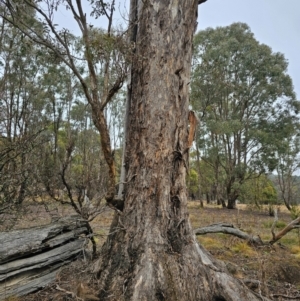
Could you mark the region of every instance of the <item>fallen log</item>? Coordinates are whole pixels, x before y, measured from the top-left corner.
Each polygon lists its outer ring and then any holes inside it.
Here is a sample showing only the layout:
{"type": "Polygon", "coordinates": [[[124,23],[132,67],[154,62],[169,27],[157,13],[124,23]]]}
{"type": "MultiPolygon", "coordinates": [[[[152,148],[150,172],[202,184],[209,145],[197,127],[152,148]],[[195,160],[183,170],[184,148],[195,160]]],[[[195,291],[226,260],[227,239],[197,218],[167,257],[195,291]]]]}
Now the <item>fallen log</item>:
{"type": "Polygon", "coordinates": [[[46,226],[8,232],[0,233],[0,301],[10,296],[21,296],[35,291],[42,288],[54,280],[59,268],[69,263],[82,254],[83,246],[86,238],[84,237],[88,232],[87,223],[78,216],[73,216],[61,219],[51,224],[46,226]]]}
{"type": "Polygon", "coordinates": [[[247,233],[242,231],[231,224],[221,223],[217,223],[219,224],[213,224],[202,228],[198,228],[194,230],[195,235],[204,235],[210,233],[219,233],[230,234],[232,235],[248,241],[250,243],[256,245],[262,245],[263,243],[260,237],[258,236],[254,236],[250,235],[247,233]]]}
{"type": "Polygon", "coordinates": [[[274,230],[276,223],[277,219],[275,219],[274,223],[271,230],[272,234],[272,238],[268,241],[262,241],[259,235],[254,236],[242,231],[234,226],[233,224],[221,223],[214,224],[204,227],[195,229],[194,231],[195,235],[203,235],[211,233],[220,233],[229,234],[238,237],[247,241],[251,244],[258,246],[265,245],[272,245],[281,239],[285,235],[292,230],[300,227],[300,217],[299,217],[289,223],[286,227],[282,229],[279,233],[275,234],[274,230]]]}

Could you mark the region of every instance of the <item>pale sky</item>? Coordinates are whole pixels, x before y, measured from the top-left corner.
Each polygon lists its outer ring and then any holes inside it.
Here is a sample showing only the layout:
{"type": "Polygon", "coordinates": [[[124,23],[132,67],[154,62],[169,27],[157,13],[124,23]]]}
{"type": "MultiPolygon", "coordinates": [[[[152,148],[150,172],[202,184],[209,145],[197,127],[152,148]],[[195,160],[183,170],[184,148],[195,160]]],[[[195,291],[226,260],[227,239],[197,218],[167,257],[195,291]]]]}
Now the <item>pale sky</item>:
{"type": "MultiPolygon", "coordinates": [[[[209,0],[199,6],[198,30],[204,29],[208,27],[226,26],[236,22],[242,22],[248,24],[258,41],[271,47],[274,52],[282,52],[289,63],[288,73],[292,78],[298,100],[300,100],[300,9],[300,0],[209,0]]],[[[75,34],[79,34],[79,30],[74,20],[70,17],[70,13],[60,9],[55,22],[62,26],[70,29],[75,34]]],[[[115,20],[117,24],[122,24],[127,17],[128,7],[129,0],[118,0],[116,7],[116,16],[115,20]]],[[[88,20],[96,26],[103,27],[104,23],[101,19],[95,20],[88,20]]],[[[88,17],[90,10],[90,6],[87,0],[83,0],[83,5],[88,17]]]]}

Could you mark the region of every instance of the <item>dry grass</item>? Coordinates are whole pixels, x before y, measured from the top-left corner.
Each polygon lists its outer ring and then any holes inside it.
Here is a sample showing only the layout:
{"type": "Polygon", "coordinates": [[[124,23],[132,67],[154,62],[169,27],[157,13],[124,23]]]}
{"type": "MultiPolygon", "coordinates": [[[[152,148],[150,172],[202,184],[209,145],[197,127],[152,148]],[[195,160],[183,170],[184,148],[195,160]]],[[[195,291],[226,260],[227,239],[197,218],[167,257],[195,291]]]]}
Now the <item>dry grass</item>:
{"type": "MultiPolygon", "coordinates": [[[[300,241],[299,229],[295,229],[282,238],[278,243],[273,246],[266,246],[257,248],[236,237],[223,234],[211,234],[198,237],[199,242],[218,259],[224,261],[230,273],[235,277],[242,279],[246,279],[259,280],[261,285],[260,289],[267,295],[271,296],[272,294],[285,295],[291,298],[298,296],[292,300],[300,300],[300,241]]],[[[229,210],[221,208],[215,205],[207,205],[201,209],[198,202],[190,202],[189,209],[192,225],[196,228],[201,227],[216,223],[230,223],[250,234],[259,235],[263,241],[269,241],[272,237],[271,228],[275,219],[269,216],[267,207],[260,210],[255,210],[245,205],[239,204],[237,210],[229,210]]],[[[289,211],[283,206],[278,208],[278,221],[276,225],[275,232],[280,230],[284,227],[292,220],[289,211]]],[[[273,300],[290,300],[281,296],[280,299],[274,297],[273,300]]]]}
{"type": "Polygon", "coordinates": [[[298,246],[300,245],[296,246],[295,245],[291,247],[290,250],[293,255],[298,259],[300,259],[300,246],[298,246]]]}
{"type": "MultiPolygon", "coordinates": [[[[230,273],[235,277],[242,279],[259,280],[262,285],[261,289],[265,288],[265,293],[270,295],[274,293],[293,297],[300,294],[300,236],[298,230],[293,230],[273,246],[267,246],[256,248],[241,239],[223,234],[211,234],[197,237],[200,243],[214,256],[218,259],[224,261],[230,273]]],[[[272,238],[271,229],[274,219],[268,215],[267,206],[259,211],[239,203],[237,210],[231,210],[223,209],[215,205],[209,205],[201,208],[199,202],[189,202],[188,208],[191,222],[194,228],[202,227],[211,224],[224,222],[231,223],[250,234],[259,235],[262,239],[267,241],[272,238]]],[[[71,290],[80,282],[95,290],[97,286],[97,281],[92,275],[90,270],[91,264],[79,261],[72,264],[60,273],[57,282],[62,287],[67,290],[71,290]]],[[[107,237],[113,214],[112,210],[108,211],[94,219],[92,224],[99,249],[107,237]]],[[[17,301],[73,300],[71,298],[56,290],[54,284],[48,288],[35,294],[21,298],[17,301]]],[[[35,205],[34,211],[37,218],[30,217],[17,221],[16,226],[18,228],[35,225],[42,221],[50,221],[49,214],[35,205]]],[[[291,216],[285,207],[279,207],[277,227],[274,231],[279,231],[291,221],[291,216]]],[[[65,208],[58,208],[58,213],[65,215],[71,213],[65,208]]],[[[279,299],[274,297],[273,300],[289,300],[283,298],[279,299]]]]}

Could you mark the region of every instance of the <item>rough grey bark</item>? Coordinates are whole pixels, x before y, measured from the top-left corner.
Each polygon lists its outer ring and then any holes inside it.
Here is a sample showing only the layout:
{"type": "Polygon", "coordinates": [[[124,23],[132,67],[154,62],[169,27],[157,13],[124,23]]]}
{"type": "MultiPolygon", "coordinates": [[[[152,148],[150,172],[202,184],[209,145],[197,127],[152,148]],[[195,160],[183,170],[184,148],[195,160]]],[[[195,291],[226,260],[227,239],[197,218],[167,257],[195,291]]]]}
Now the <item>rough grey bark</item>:
{"type": "Polygon", "coordinates": [[[10,296],[21,296],[35,291],[54,281],[59,268],[67,264],[79,256],[82,252],[85,239],[78,236],[88,233],[87,223],[77,217],[73,217],[62,219],[52,224],[46,226],[16,231],[4,232],[0,234],[0,301],[10,296]]]}
{"type": "Polygon", "coordinates": [[[131,7],[134,11],[137,21],[135,27],[135,55],[132,63],[131,84],[131,96],[129,114],[129,129],[125,155],[126,181],[124,195],[125,199],[123,211],[116,214],[111,228],[111,232],[102,250],[102,255],[97,267],[99,279],[99,296],[101,300],[151,301],[158,300],[179,301],[246,300],[263,300],[256,296],[237,280],[231,277],[197,242],[189,221],[187,209],[187,199],[185,182],[188,160],[188,96],[193,33],[195,29],[198,0],[181,1],[177,0],[162,1],[158,0],[131,0],[131,7]]]}

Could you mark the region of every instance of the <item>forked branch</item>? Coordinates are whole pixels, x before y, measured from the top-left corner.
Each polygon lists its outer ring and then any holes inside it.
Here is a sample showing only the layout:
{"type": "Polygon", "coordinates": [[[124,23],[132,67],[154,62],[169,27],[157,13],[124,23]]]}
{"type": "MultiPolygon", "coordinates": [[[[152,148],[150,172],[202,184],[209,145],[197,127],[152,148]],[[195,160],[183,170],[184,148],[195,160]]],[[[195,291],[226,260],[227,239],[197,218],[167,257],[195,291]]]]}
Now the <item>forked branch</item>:
{"type": "Polygon", "coordinates": [[[300,216],[294,220],[290,223],[278,233],[274,236],[273,236],[272,240],[269,241],[269,244],[273,244],[279,240],[289,232],[294,229],[299,227],[300,221],[300,216]]]}

